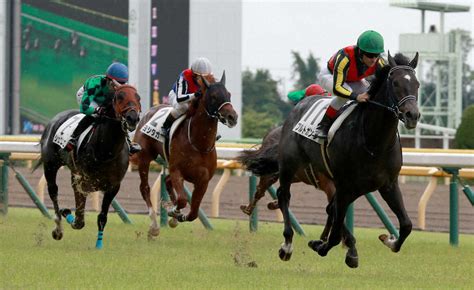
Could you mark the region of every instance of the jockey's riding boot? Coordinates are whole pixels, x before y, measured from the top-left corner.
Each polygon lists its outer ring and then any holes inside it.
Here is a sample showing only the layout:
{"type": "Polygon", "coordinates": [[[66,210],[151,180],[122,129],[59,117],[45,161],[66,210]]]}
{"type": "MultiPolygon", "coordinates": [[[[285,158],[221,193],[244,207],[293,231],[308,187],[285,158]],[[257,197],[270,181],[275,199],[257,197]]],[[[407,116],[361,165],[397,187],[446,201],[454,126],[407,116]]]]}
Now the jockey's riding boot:
{"type": "Polygon", "coordinates": [[[129,148],[129,154],[132,155],[136,153],[141,151],[142,149],[142,147],[138,143],[131,141],[129,135],[128,137],[128,133],[126,136],[126,140],[128,144],[129,148]]]}
{"type": "Polygon", "coordinates": [[[65,148],[68,152],[74,150],[74,148],[76,148],[78,141],[79,137],[82,133],[88,127],[94,122],[95,118],[91,115],[87,115],[82,118],[82,119],[77,126],[71,136],[70,139],[66,145],[65,148]]]}
{"type": "Polygon", "coordinates": [[[173,114],[169,114],[163,124],[161,128],[160,133],[166,139],[168,139],[169,132],[172,124],[176,119],[171,115],[173,114]]]}
{"type": "Polygon", "coordinates": [[[323,118],[316,128],[315,134],[318,138],[323,139],[327,139],[328,132],[334,120],[334,119],[325,114],[323,118]]]}

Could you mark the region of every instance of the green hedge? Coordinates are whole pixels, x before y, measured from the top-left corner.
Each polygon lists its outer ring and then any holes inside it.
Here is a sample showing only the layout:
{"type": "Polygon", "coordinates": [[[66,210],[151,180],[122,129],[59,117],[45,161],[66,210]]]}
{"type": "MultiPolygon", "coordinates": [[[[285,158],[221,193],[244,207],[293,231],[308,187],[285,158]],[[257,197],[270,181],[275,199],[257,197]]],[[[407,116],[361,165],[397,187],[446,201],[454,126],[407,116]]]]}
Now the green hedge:
{"type": "Polygon", "coordinates": [[[455,147],[459,149],[474,149],[474,105],[471,105],[464,110],[461,122],[457,130],[455,137],[455,147]]]}

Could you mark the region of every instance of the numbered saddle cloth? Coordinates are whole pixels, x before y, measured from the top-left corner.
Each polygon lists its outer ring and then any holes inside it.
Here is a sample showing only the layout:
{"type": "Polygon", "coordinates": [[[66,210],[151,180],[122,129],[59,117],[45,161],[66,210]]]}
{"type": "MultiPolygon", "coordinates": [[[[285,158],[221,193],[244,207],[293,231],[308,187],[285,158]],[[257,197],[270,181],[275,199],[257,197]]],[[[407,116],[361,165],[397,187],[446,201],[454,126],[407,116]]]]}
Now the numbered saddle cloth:
{"type": "MultiPolygon", "coordinates": [[[[316,129],[318,125],[321,121],[331,101],[331,98],[323,98],[316,101],[312,105],[293,128],[293,132],[294,132],[311,140],[318,143],[323,143],[316,135],[316,129]]],[[[349,103],[346,108],[344,108],[342,113],[338,116],[336,120],[332,125],[329,131],[328,136],[328,144],[330,143],[335,133],[345,119],[353,110],[356,106],[349,103]]]]}
{"type": "MultiPolygon", "coordinates": [[[[53,143],[54,143],[60,146],[60,148],[64,149],[71,137],[74,131],[78,125],[81,120],[86,116],[82,112],[71,117],[62,124],[57,130],[53,139],[53,143]]],[[[78,141],[77,148],[79,148],[86,135],[89,133],[92,128],[92,124],[81,134],[78,141]]]]}
{"type": "MultiPolygon", "coordinates": [[[[165,143],[164,137],[160,133],[161,128],[167,117],[170,113],[173,108],[171,107],[166,107],[157,111],[150,119],[141,129],[140,131],[146,135],[162,143],[165,143]]],[[[174,121],[171,127],[169,138],[171,140],[174,133],[179,124],[185,119],[185,115],[183,115],[174,121]]]]}

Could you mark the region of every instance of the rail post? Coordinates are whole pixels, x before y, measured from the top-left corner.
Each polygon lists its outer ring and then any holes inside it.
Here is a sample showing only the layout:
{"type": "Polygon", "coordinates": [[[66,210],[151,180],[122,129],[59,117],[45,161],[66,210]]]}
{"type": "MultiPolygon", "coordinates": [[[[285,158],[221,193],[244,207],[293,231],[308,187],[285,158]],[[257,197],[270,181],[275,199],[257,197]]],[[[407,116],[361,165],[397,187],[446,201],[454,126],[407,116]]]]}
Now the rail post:
{"type": "Polygon", "coordinates": [[[126,212],[117,200],[115,197],[112,201],[112,205],[114,209],[117,213],[124,223],[128,224],[132,224],[133,223],[131,220],[128,216],[126,212]]]}
{"type": "MultiPolygon", "coordinates": [[[[250,218],[249,228],[251,232],[256,232],[258,229],[258,206],[255,206],[249,218],[250,218]]],[[[251,174],[249,177],[249,202],[250,202],[254,199],[256,191],[257,178],[255,175],[251,174]]]]}
{"type": "Polygon", "coordinates": [[[8,210],[8,170],[10,153],[0,153],[0,208],[0,213],[7,216],[8,210]]]}
{"type": "Polygon", "coordinates": [[[353,235],[354,231],[354,203],[351,203],[348,207],[346,213],[346,219],[345,221],[346,227],[353,235]]]}
{"type": "Polygon", "coordinates": [[[450,245],[454,246],[458,246],[459,242],[458,216],[459,201],[458,192],[458,186],[457,181],[459,173],[459,168],[446,167],[441,169],[445,170],[444,171],[452,175],[450,182],[450,223],[450,236],[449,234],[450,245]]]}
{"type": "Polygon", "coordinates": [[[378,202],[373,193],[369,193],[365,195],[366,198],[369,202],[373,209],[374,209],[381,220],[390,233],[399,238],[399,232],[390,220],[388,216],[378,202]]]}

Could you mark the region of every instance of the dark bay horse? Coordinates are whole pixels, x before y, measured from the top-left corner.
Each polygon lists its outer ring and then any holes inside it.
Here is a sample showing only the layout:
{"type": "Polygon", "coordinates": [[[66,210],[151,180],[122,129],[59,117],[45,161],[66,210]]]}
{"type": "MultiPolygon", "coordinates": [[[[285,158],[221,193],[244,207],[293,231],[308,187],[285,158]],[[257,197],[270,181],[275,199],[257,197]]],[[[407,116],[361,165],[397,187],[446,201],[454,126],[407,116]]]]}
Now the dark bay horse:
{"type": "MultiPolygon", "coordinates": [[[[278,149],[282,131],[282,125],[273,129],[264,136],[261,146],[256,150],[252,149],[243,151],[237,159],[240,162],[245,166],[247,170],[251,171],[254,175],[259,176],[259,182],[253,200],[246,205],[241,205],[240,208],[246,215],[251,215],[259,200],[264,196],[267,189],[277,181],[279,177],[278,158],[278,149]]],[[[312,186],[325,192],[329,202],[334,195],[335,189],[333,181],[328,177],[327,173],[321,172],[315,172],[310,166],[298,168],[293,178],[292,183],[302,182],[312,186]]],[[[321,240],[326,240],[330,230],[329,219],[321,236],[321,240]]],[[[270,210],[278,209],[278,204],[276,200],[267,205],[270,210]]]]}
{"type": "MultiPolygon", "coordinates": [[[[215,147],[218,121],[231,128],[236,125],[238,116],[231,103],[231,97],[225,86],[225,71],[220,81],[216,82],[211,75],[208,79],[199,77],[202,93],[202,97],[193,100],[185,119],[175,131],[170,142],[169,174],[166,178],[166,186],[171,199],[174,204],[173,208],[168,209],[168,215],[180,222],[195,220],[198,216],[198,212],[201,201],[207,189],[210,180],[215,173],[217,157],[215,147]],[[194,184],[189,214],[185,215],[180,210],[186,207],[187,199],[184,187],[184,180],[194,184]],[[177,192],[177,198],[173,192],[177,192]]],[[[137,164],[141,181],[140,190],[149,210],[149,216],[152,221],[148,234],[156,237],[159,233],[159,226],[156,219],[156,213],[153,209],[150,197],[150,187],[148,181],[148,177],[150,162],[160,156],[166,159],[162,143],[141,132],[141,128],[160,110],[170,106],[160,105],[149,110],[140,122],[133,139],[142,146],[142,150],[132,158],[132,162],[137,164]]]]}
{"type": "Polygon", "coordinates": [[[118,192],[129,163],[129,152],[126,141],[126,133],[134,130],[138,122],[141,109],[140,98],[135,88],[128,85],[118,86],[111,103],[103,105],[104,111],[97,116],[93,130],[79,148],[77,154],[66,152],[53,142],[54,136],[59,127],[67,120],[80,112],[76,110],[64,111],[55,116],[47,126],[41,138],[41,161],[43,166],[49,194],[54,206],[56,216],[55,220],[56,226],[52,233],[54,239],[59,240],[64,236],[61,221],[64,216],[73,229],[81,229],[85,226],[84,215],[87,193],[98,191],[103,191],[103,199],[101,209],[97,219],[98,229],[98,236],[96,248],[102,248],[103,231],[107,222],[107,216],[110,204],[118,192]],[[56,183],[57,171],[66,164],[71,170],[71,182],[75,196],[76,209],[74,218],[69,209],[60,209],[58,203],[58,187],[56,183]]]}
{"type": "MultiPolygon", "coordinates": [[[[328,162],[334,177],[336,192],[327,209],[331,222],[331,229],[328,241],[314,240],[307,244],[321,256],[326,256],[329,250],[341,242],[341,236],[345,236],[345,244],[349,247],[346,257],[346,264],[350,267],[358,267],[358,257],[354,238],[344,225],[344,219],[348,206],[362,195],[377,190],[398,218],[400,227],[399,239],[385,235],[380,236],[381,241],[394,252],[398,252],[412,229],[412,224],[406,212],[398,182],[398,177],[402,164],[402,156],[398,130],[399,120],[403,121],[407,129],[415,128],[420,117],[417,102],[419,84],[415,72],[419,53],[410,61],[400,53],[393,57],[388,53],[389,64],[377,72],[376,76],[369,89],[370,101],[366,103],[359,103],[343,123],[327,147],[328,162]]],[[[283,126],[279,155],[279,171],[280,186],[278,190],[278,202],[284,218],[284,242],[279,251],[280,258],[285,261],[291,259],[293,231],[291,227],[288,210],[290,199],[290,188],[294,175],[298,169],[310,163],[318,171],[325,173],[324,158],[318,144],[293,132],[293,127],[318,98],[308,98],[296,106],[290,114],[283,126]]]]}

